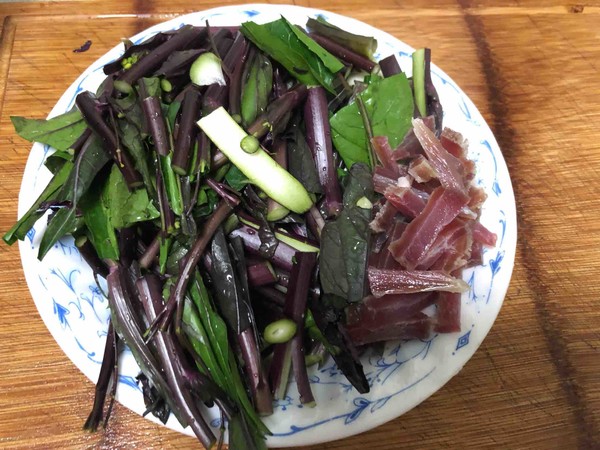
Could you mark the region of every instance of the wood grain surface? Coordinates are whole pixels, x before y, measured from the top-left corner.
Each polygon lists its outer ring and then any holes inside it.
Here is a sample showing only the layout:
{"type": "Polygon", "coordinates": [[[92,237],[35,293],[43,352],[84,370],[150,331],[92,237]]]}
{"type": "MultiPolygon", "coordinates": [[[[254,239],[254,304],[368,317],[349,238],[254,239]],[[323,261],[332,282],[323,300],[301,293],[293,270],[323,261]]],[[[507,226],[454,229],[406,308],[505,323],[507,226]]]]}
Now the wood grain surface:
{"type": "MultiPolygon", "coordinates": [[[[561,1],[376,0],[314,1],[281,2],[327,9],[365,21],[414,46],[431,46],[435,61],[468,93],[493,129],[511,173],[517,203],[519,239],[514,272],[505,303],[490,334],[464,369],[436,394],[405,415],[369,432],[336,442],[313,446],[307,449],[391,449],[484,448],[587,449],[600,448],[600,112],[600,2],[568,3],[561,1]]],[[[70,83],[93,61],[123,38],[178,14],[236,2],[113,0],[99,2],[83,0],[0,4],[0,231],[6,231],[16,219],[17,196],[30,145],[16,136],[8,116],[44,117],[70,83]],[[88,39],[94,43],[86,53],[72,53],[88,39]]],[[[196,448],[196,441],[145,420],[117,405],[108,429],[90,435],[81,430],[93,399],[93,386],[62,353],[39,317],[25,282],[17,247],[0,246],[0,449],[169,449],[196,448]]]]}

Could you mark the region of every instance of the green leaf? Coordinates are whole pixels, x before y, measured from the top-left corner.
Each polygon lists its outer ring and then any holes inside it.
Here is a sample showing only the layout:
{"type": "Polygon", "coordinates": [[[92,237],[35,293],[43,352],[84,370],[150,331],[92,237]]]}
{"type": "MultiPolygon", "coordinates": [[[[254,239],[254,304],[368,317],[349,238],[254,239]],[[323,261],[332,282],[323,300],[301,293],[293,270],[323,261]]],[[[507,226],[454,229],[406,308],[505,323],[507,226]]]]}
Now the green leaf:
{"type": "Polygon", "coordinates": [[[76,108],[68,112],[50,119],[29,119],[12,115],[11,120],[18,135],[27,140],[33,142],[38,142],[49,145],[58,150],[66,151],[77,139],[84,131],[87,126],[80,112],[76,108]]]}
{"type": "Polygon", "coordinates": [[[323,230],[321,238],[320,265],[320,279],[324,294],[337,296],[344,299],[348,302],[357,302],[362,300],[364,294],[369,238],[369,224],[371,216],[371,211],[357,206],[356,202],[359,198],[367,197],[370,201],[374,201],[373,187],[369,168],[363,164],[356,164],[351,168],[348,182],[344,196],[344,209],[337,219],[327,222],[323,230]]]}
{"type": "Polygon", "coordinates": [[[56,212],[44,233],[38,252],[38,259],[42,260],[46,254],[54,245],[57,241],[66,235],[73,232],[77,227],[77,221],[74,208],[62,208],[56,212]]]}
{"type": "Polygon", "coordinates": [[[151,96],[160,98],[162,93],[161,85],[160,81],[161,81],[159,77],[143,77],[139,82],[144,84],[146,91],[146,96],[151,96]]]}
{"type": "Polygon", "coordinates": [[[325,66],[334,74],[344,68],[343,63],[312,39],[298,26],[292,24],[284,18],[282,18],[287,24],[299,40],[313,53],[318,57],[325,66]]]}
{"type": "Polygon", "coordinates": [[[228,171],[225,175],[225,179],[230,186],[237,191],[241,191],[246,185],[250,183],[250,181],[235,165],[231,165],[230,169],[228,171]]]}
{"type": "Polygon", "coordinates": [[[62,167],[66,161],[73,162],[74,158],[74,155],[72,151],[63,151],[57,150],[47,157],[44,164],[48,170],[54,174],[58,172],[62,167]]]}
{"type": "MultiPolygon", "coordinates": [[[[201,277],[197,274],[194,281],[188,289],[198,313],[199,320],[193,319],[192,314],[188,317],[194,324],[194,333],[188,335],[193,346],[208,368],[214,380],[239,406],[255,429],[262,435],[269,432],[258,416],[251,403],[241,378],[234,355],[230,348],[227,327],[225,323],[215,310],[201,277]]],[[[187,326],[186,333],[190,330],[187,326]]]]}
{"type": "Polygon", "coordinates": [[[309,148],[304,135],[296,123],[292,128],[288,138],[287,154],[288,158],[288,171],[306,188],[308,192],[317,193],[322,193],[322,187],[319,181],[317,170],[310,148],[309,148]]]}
{"type": "Polygon", "coordinates": [[[113,227],[117,229],[126,228],[136,223],[151,220],[159,217],[160,213],[149,198],[147,192],[143,187],[134,191],[129,191],[124,178],[117,166],[113,165],[109,176],[104,186],[102,194],[102,200],[110,214],[110,221],[113,227]]]}
{"type": "Polygon", "coordinates": [[[42,239],[38,253],[38,259],[42,259],[54,244],[61,238],[68,233],[73,231],[77,223],[75,212],[77,208],[77,203],[87,191],[91,185],[99,171],[107,164],[110,158],[107,152],[103,149],[100,141],[97,137],[93,137],[89,145],[84,147],[79,153],[74,165],[63,185],[56,196],[56,201],[71,201],[74,205],[70,208],[64,208],[60,210],[54,215],[47,228],[42,239]]]}
{"type": "Polygon", "coordinates": [[[336,93],[333,85],[334,74],[328,66],[337,67],[333,62],[335,58],[315,43],[309,48],[297,35],[300,31],[292,27],[286,19],[282,18],[275,21],[261,25],[251,22],[242,23],[242,33],[262,50],[285,67],[289,72],[301,82],[309,86],[322,85],[330,92],[336,93]],[[311,50],[319,47],[318,54],[311,50]],[[327,65],[323,63],[323,59],[327,60],[327,65]]]}
{"type": "Polygon", "coordinates": [[[129,152],[129,153],[133,158],[135,167],[142,176],[146,189],[150,189],[150,195],[154,197],[155,189],[155,180],[150,169],[150,164],[148,158],[148,154],[145,149],[141,135],[137,127],[127,120],[118,120],[117,125],[120,142],[129,152]]]}
{"type": "MultiPolygon", "coordinates": [[[[105,183],[103,188],[98,184],[92,187],[82,199],[80,205],[83,212],[84,221],[88,231],[88,235],[98,255],[102,259],[109,259],[115,261],[119,259],[119,250],[118,243],[114,228],[111,222],[109,207],[105,201],[103,193],[110,182],[110,177],[105,183]]],[[[118,171],[115,166],[112,167],[118,171]]]]}
{"type": "MultiPolygon", "coordinates": [[[[360,95],[364,103],[374,136],[387,136],[390,144],[393,148],[400,144],[411,126],[411,120],[413,115],[414,105],[411,89],[405,74],[399,74],[383,79],[375,79],[360,95]]],[[[360,162],[369,164],[369,143],[357,102],[354,102],[339,110],[330,120],[333,142],[347,167],[352,167],[353,163],[360,162]]]]}
{"type": "Polygon", "coordinates": [[[8,245],[12,245],[17,240],[23,240],[28,232],[35,224],[43,214],[37,211],[41,203],[53,200],[61,187],[69,175],[73,167],[73,163],[67,161],[53,177],[44,190],[28,210],[9,231],[4,234],[3,239],[8,245]]]}

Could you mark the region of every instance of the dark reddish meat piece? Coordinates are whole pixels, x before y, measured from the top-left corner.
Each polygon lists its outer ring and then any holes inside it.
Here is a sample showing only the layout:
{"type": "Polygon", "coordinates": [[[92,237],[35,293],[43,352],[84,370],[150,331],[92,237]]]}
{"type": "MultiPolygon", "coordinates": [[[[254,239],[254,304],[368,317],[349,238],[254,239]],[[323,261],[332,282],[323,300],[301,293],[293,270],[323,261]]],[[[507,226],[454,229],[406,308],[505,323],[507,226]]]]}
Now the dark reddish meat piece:
{"type": "Polygon", "coordinates": [[[347,325],[352,326],[363,325],[370,328],[375,327],[388,320],[393,316],[394,320],[399,321],[409,319],[421,311],[435,302],[439,294],[434,292],[423,292],[425,293],[389,295],[378,298],[371,295],[365,298],[362,302],[353,304],[349,306],[346,313],[347,325]]]}
{"type": "Polygon", "coordinates": [[[385,198],[392,204],[394,208],[408,218],[412,219],[417,216],[425,209],[429,195],[426,193],[410,187],[401,187],[397,185],[391,185],[384,191],[385,198]]]}
{"type": "Polygon", "coordinates": [[[396,175],[396,178],[400,176],[400,172],[398,164],[394,158],[392,152],[393,152],[388,140],[387,136],[376,136],[371,139],[371,144],[376,155],[382,166],[390,171],[396,175]]]}
{"type": "Polygon", "coordinates": [[[496,245],[497,238],[496,234],[490,231],[478,221],[474,222],[473,235],[474,240],[486,246],[493,247],[496,245]]]}
{"type": "Polygon", "coordinates": [[[425,183],[437,178],[437,174],[427,159],[423,155],[419,155],[409,163],[408,173],[418,182],[421,183],[425,183]]]}
{"type": "Polygon", "coordinates": [[[426,126],[421,119],[413,119],[413,127],[415,134],[419,140],[430,163],[436,172],[442,186],[449,190],[454,190],[466,196],[467,192],[464,179],[465,170],[460,159],[454,156],[444,148],[431,129],[426,126]]]}
{"type": "Polygon", "coordinates": [[[372,329],[361,325],[348,327],[347,331],[352,341],[356,346],[389,340],[404,339],[426,339],[430,336],[433,323],[430,317],[422,313],[418,313],[413,318],[406,320],[398,321],[394,320],[393,316],[388,317],[385,323],[381,323],[372,329]]]}
{"type": "Polygon", "coordinates": [[[426,255],[440,233],[451,221],[455,219],[467,203],[468,198],[455,191],[442,188],[437,188],[432,194],[422,212],[408,224],[406,230],[398,240],[391,243],[389,249],[396,260],[407,269],[413,269],[418,266],[426,255]]]}
{"type": "Polygon", "coordinates": [[[461,301],[461,295],[457,293],[441,292],[436,302],[437,310],[436,322],[434,326],[434,331],[440,333],[460,332],[461,328],[460,323],[461,301]]]}

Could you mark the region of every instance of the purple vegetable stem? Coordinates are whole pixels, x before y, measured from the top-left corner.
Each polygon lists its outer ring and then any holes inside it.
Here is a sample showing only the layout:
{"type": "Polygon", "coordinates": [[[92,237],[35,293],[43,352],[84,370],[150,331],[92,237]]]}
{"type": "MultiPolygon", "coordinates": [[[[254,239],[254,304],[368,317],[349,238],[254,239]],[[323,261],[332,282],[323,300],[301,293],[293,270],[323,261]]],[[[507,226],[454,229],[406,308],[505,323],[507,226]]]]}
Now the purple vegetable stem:
{"type": "Polygon", "coordinates": [[[329,121],[326,93],[324,87],[314,87],[309,90],[307,99],[304,109],[304,117],[306,129],[306,140],[308,145],[312,152],[316,165],[320,183],[323,188],[325,196],[324,208],[328,217],[334,217],[338,215],[342,208],[342,197],[335,166],[329,121]]]}

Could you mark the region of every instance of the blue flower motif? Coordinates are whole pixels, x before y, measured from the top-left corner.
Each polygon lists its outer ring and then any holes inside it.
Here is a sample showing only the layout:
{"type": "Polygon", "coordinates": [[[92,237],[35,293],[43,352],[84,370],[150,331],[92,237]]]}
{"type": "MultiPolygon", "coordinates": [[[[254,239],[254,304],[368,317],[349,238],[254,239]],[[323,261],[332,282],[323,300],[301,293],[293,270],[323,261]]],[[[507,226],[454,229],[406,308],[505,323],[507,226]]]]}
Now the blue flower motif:
{"type": "Polygon", "coordinates": [[[501,264],[503,260],[505,252],[503,251],[499,251],[494,259],[489,260],[489,265],[492,273],[492,277],[494,277],[499,271],[501,267],[501,264]]]}
{"type": "Polygon", "coordinates": [[[69,309],[63,306],[58,303],[53,299],[53,311],[56,315],[63,329],[66,329],[67,327],[71,328],[69,324],[66,316],[70,314],[70,313],[69,309]]]}
{"type": "Polygon", "coordinates": [[[458,350],[463,347],[464,347],[469,344],[469,340],[471,331],[470,329],[468,332],[458,338],[457,343],[456,350],[458,350]]]}
{"type": "Polygon", "coordinates": [[[212,420],[211,419],[210,425],[211,427],[216,428],[220,428],[221,426],[221,418],[216,418],[212,420]]]}

